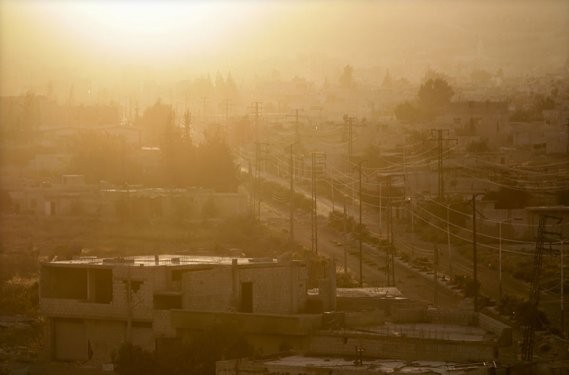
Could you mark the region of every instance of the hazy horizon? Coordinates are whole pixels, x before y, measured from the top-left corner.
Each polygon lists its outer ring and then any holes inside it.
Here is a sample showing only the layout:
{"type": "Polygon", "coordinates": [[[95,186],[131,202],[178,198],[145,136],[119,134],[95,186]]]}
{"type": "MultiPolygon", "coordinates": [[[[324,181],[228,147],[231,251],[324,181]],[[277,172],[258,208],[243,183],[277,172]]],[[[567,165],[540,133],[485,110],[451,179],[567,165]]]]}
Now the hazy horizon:
{"type": "Polygon", "coordinates": [[[215,1],[211,2],[143,1],[133,7],[130,1],[103,2],[91,0],[71,1],[23,1],[1,0],[1,95],[18,94],[36,85],[52,81],[96,80],[100,86],[119,80],[153,80],[178,81],[217,71],[230,72],[239,80],[279,71],[284,78],[297,75],[321,82],[347,63],[361,69],[378,67],[415,80],[429,67],[440,71],[482,68],[493,71],[501,68],[513,75],[553,71],[567,64],[569,56],[569,3],[564,1],[502,1],[498,2],[452,1],[355,1],[271,2],[249,1],[237,2],[215,1]]]}

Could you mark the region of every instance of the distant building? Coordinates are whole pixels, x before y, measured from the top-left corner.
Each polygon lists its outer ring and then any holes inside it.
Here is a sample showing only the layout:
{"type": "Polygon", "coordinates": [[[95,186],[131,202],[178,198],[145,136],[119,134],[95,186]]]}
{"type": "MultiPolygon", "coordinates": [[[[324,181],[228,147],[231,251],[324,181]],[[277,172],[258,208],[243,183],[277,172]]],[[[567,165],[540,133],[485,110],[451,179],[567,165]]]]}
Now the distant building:
{"type": "Polygon", "coordinates": [[[60,216],[76,216],[97,217],[105,219],[144,218],[194,220],[209,218],[225,218],[244,214],[247,209],[247,199],[245,195],[240,193],[217,193],[209,189],[195,188],[181,189],[159,188],[145,188],[138,186],[131,186],[119,187],[107,185],[103,182],[99,184],[87,184],[82,175],[63,175],[58,182],[43,182],[37,185],[10,191],[10,195],[16,212],[26,214],[49,217],[60,216]]]}
{"type": "Polygon", "coordinates": [[[464,102],[455,102],[451,103],[447,111],[442,117],[443,123],[450,125],[455,131],[457,137],[468,137],[477,136],[479,140],[487,142],[488,146],[494,148],[507,142],[509,134],[508,127],[509,114],[508,107],[508,103],[504,102],[476,101],[466,101],[464,102]]]}

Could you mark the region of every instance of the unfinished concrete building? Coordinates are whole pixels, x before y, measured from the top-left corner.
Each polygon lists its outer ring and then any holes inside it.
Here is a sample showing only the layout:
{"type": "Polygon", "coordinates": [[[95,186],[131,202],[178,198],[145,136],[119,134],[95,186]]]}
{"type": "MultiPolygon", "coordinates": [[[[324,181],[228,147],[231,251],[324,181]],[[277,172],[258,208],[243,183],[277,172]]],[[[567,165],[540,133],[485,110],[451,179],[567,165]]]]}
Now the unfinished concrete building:
{"type": "Polygon", "coordinates": [[[305,264],[298,262],[279,263],[271,259],[237,259],[214,257],[197,257],[158,255],[153,257],[109,258],[84,258],[66,261],[56,261],[42,264],[41,275],[40,308],[47,321],[47,347],[49,357],[57,360],[78,361],[91,359],[103,362],[110,360],[112,352],[127,341],[150,350],[155,348],[158,339],[177,336],[177,330],[193,326],[200,315],[204,319],[211,319],[213,313],[222,316],[253,314],[258,317],[269,316],[276,317],[299,313],[305,306],[307,273],[305,264]]]}
{"type": "Polygon", "coordinates": [[[308,291],[309,272],[305,263],[298,261],[278,261],[271,259],[258,259],[160,255],[156,256],[105,259],[90,258],[44,263],[41,270],[41,310],[47,318],[47,347],[49,356],[55,360],[109,362],[113,351],[126,341],[150,350],[163,350],[198,332],[225,325],[236,327],[258,355],[268,355],[288,350],[315,358],[328,357],[353,357],[359,347],[365,359],[419,360],[464,363],[500,360],[503,348],[511,347],[511,330],[505,325],[483,314],[471,312],[434,309],[407,299],[395,288],[370,288],[336,289],[333,266],[326,266],[324,272],[319,272],[318,289],[308,291]]]}

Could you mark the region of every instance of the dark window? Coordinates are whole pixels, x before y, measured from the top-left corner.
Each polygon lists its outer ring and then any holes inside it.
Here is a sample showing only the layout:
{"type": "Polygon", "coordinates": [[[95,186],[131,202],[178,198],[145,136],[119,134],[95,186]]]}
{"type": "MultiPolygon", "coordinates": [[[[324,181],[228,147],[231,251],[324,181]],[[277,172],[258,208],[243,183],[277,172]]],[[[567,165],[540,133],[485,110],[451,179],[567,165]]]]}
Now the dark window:
{"type": "Polygon", "coordinates": [[[132,327],[135,328],[152,328],[152,322],[134,321],[132,323],[132,327]]]}
{"type": "Polygon", "coordinates": [[[154,295],[153,306],[154,304],[154,309],[162,310],[175,309],[182,309],[182,300],[181,295],[160,294],[162,295],[154,295]]]}
{"type": "Polygon", "coordinates": [[[253,312],[253,282],[242,282],[241,285],[241,295],[240,312],[244,312],[249,313],[253,312]]]}
{"type": "Polygon", "coordinates": [[[112,274],[112,270],[108,269],[93,269],[89,271],[90,282],[89,283],[90,289],[89,294],[89,298],[91,302],[100,303],[111,303],[113,295],[112,274]]]}
{"type": "Polygon", "coordinates": [[[45,267],[42,269],[41,284],[42,297],[52,298],[87,300],[88,291],[87,290],[87,269],[62,267],[45,267]]]}

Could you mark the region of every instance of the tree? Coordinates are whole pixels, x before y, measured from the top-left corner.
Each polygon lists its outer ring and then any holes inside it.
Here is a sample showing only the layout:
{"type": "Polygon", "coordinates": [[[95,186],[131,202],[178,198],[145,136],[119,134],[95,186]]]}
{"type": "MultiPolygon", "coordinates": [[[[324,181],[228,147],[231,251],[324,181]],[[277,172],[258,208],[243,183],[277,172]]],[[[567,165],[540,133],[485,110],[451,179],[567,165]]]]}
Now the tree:
{"type": "Polygon", "coordinates": [[[420,110],[408,101],[398,104],[395,109],[394,112],[398,120],[403,123],[414,123],[422,119],[421,115],[420,110]]]}
{"type": "MultiPolygon", "coordinates": [[[[196,149],[189,138],[184,137],[180,132],[174,132],[165,138],[161,148],[161,169],[163,174],[161,183],[167,186],[180,187],[192,186],[196,184],[196,175],[198,159],[196,156],[196,149]]],[[[205,162],[203,159],[199,162],[205,162]]]]}
{"type": "Polygon", "coordinates": [[[163,104],[159,98],[153,106],[146,108],[141,118],[137,124],[141,129],[143,138],[146,143],[154,145],[158,145],[161,141],[166,131],[166,127],[169,126],[172,121],[174,116],[172,107],[169,105],[163,104]]]}
{"type": "Polygon", "coordinates": [[[238,184],[238,170],[235,164],[231,150],[221,132],[220,131],[205,131],[205,141],[197,148],[197,160],[199,160],[197,167],[197,184],[201,186],[212,188],[219,192],[236,192],[238,184]]]}
{"type": "Polygon", "coordinates": [[[421,85],[418,91],[418,101],[421,106],[426,109],[435,111],[448,104],[454,93],[453,89],[449,85],[447,81],[441,78],[436,78],[432,79],[429,79],[421,85]]]}
{"type": "Polygon", "coordinates": [[[138,167],[134,161],[129,157],[130,148],[122,137],[104,134],[94,131],[85,131],[78,134],[71,139],[70,145],[71,159],[70,164],[67,169],[67,173],[76,174],[83,174],[88,182],[95,183],[104,180],[114,183],[121,184],[128,180],[131,182],[138,177],[138,167]]]}

